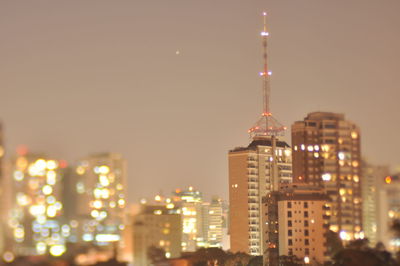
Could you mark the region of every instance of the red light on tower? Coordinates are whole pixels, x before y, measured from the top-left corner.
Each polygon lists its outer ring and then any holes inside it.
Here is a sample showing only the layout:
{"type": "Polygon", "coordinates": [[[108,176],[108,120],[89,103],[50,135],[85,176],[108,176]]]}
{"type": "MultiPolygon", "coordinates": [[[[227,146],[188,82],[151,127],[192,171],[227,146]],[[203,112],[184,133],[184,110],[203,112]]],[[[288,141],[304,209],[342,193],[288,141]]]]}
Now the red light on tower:
{"type": "Polygon", "coordinates": [[[385,182],[386,184],[390,184],[392,181],[392,177],[391,176],[387,176],[386,178],[385,176],[385,182]]]}

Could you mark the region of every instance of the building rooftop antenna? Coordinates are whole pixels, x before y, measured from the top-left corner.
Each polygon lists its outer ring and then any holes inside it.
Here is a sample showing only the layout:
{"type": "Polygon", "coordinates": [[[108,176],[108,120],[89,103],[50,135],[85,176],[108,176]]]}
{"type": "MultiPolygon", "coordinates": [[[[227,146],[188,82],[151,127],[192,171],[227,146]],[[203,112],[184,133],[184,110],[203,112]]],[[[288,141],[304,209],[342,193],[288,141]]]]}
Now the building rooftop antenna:
{"type": "Polygon", "coordinates": [[[287,128],[284,126],[273,117],[270,108],[270,79],[272,72],[268,68],[267,40],[269,33],[267,30],[267,12],[263,12],[263,16],[264,26],[262,33],[261,31],[263,50],[263,60],[264,62],[263,71],[259,73],[262,78],[263,82],[263,112],[260,119],[256,122],[254,126],[248,130],[250,137],[254,139],[256,137],[275,136],[284,135],[284,132],[287,128]]]}

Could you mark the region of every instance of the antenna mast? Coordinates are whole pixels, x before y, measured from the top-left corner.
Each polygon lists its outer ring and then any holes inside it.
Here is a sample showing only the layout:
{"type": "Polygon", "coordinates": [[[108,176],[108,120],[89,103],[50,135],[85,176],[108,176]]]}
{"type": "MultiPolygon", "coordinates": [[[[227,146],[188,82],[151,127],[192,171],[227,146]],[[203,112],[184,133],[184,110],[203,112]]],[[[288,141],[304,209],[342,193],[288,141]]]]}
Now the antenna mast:
{"type": "Polygon", "coordinates": [[[262,136],[274,136],[283,135],[286,128],[273,117],[270,108],[270,77],[272,72],[268,70],[268,62],[267,43],[267,39],[269,35],[267,28],[267,13],[263,11],[263,23],[264,21],[263,30],[261,33],[262,38],[263,54],[263,62],[264,60],[263,71],[259,73],[263,80],[263,111],[262,116],[256,123],[253,127],[248,130],[252,138],[262,136]]]}

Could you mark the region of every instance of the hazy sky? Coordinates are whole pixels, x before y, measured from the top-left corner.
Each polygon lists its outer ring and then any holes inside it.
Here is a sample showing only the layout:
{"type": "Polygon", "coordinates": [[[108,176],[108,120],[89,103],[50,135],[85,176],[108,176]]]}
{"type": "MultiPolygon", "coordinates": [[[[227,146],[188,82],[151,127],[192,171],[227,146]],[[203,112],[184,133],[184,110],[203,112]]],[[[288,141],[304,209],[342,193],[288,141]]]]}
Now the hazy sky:
{"type": "MultiPolygon", "coordinates": [[[[192,185],[205,192],[207,196],[217,194],[227,199],[228,191],[227,152],[234,147],[248,144],[247,130],[258,119],[261,112],[261,81],[258,75],[262,65],[260,31],[262,27],[261,11],[268,10],[270,33],[269,49],[270,67],[272,71],[272,112],[281,122],[288,126],[313,111],[330,111],[343,113],[361,127],[363,155],[373,163],[389,163],[393,166],[400,163],[399,150],[400,114],[399,110],[400,86],[399,78],[400,46],[400,0],[249,0],[153,0],[17,1],[0,0],[0,116],[5,128],[5,141],[10,156],[18,144],[27,144],[32,151],[44,151],[52,156],[73,161],[94,152],[113,151],[122,153],[128,160],[129,197],[131,201],[163,191],[167,195],[173,188],[192,185]]],[[[290,130],[286,138],[290,142],[290,130]]]]}

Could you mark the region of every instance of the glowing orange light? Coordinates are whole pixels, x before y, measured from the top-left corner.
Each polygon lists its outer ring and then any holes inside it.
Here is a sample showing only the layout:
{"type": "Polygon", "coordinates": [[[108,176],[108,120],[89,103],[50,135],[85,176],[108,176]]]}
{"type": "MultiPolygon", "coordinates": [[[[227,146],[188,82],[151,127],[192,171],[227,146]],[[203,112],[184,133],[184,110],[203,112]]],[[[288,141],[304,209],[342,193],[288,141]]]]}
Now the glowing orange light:
{"type": "Polygon", "coordinates": [[[24,156],[28,153],[28,149],[27,146],[23,145],[19,145],[16,150],[18,155],[20,156],[24,156]]]}
{"type": "Polygon", "coordinates": [[[390,176],[388,176],[385,178],[385,182],[388,184],[390,184],[392,181],[392,177],[390,176]]]}
{"type": "Polygon", "coordinates": [[[68,165],[67,161],[65,160],[60,160],[59,163],[60,168],[66,168],[68,165]]]}

